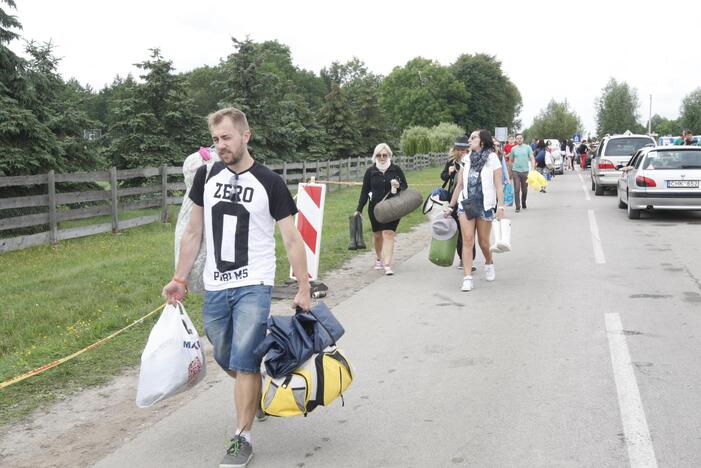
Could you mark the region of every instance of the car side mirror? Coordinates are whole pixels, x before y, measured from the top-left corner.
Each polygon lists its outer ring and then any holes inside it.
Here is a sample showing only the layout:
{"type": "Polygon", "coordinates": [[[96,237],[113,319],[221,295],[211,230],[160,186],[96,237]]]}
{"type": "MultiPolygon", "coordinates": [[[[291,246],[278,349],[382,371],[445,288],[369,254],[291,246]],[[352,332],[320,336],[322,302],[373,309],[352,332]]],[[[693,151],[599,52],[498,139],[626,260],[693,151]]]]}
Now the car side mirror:
{"type": "Polygon", "coordinates": [[[620,169],[621,171],[626,173],[635,168],[632,166],[626,166],[620,169]]]}

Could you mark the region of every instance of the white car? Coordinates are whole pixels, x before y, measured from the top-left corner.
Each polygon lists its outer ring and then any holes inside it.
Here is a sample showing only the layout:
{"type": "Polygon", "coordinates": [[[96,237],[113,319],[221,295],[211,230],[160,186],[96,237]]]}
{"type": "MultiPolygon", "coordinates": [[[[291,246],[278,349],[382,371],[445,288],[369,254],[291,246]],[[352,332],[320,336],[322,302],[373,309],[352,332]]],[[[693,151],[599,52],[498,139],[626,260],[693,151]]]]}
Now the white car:
{"type": "Polygon", "coordinates": [[[608,188],[612,189],[616,188],[620,174],[619,170],[628,164],[633,155],[641,148],[647,145],[651,146],[655,146],[655,140],[651,137],[647,135],[637,135],[626,131],[624,134],[618,135],[606,136],[598,147],[592,159],[590,172],[591,178],[591,187],[597,196],[604,195],[604,190],[608,188]]]}
{"type": "Polygon", "coordinates": [[[635,154],[626,167],[622,168],[617,184],[618,204],[619,208],[627,208],[629,219],[638,219],[642,210],[701,210],[701,147],[689,146],[657,146],[642,148],[635,154]]]}

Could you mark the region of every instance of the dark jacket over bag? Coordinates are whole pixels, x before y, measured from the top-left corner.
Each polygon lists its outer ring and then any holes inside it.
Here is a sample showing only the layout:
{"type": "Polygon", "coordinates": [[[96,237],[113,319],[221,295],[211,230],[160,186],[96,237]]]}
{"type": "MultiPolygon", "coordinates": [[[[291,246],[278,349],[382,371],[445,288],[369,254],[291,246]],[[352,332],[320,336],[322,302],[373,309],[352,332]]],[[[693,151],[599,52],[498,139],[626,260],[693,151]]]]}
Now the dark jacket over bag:
{"type": "Polygon", "coordinates": [[[443,170],[440,175],[441,179],[445,182],[448,182],[446,189],[452,194],[455,188],[456,184],[457,176],[461,167],[460,163],[456,161],[451,157],[446,163],[443,170]],[[451,166],[455,168],[455,171],[451,174],[449,173],[449,169],[451,166]]]}
{"type": "Polygon", "coordinates": [[[368,212],[373,232],[388,230],[396,231],[399,221],[398,220],[387,223],[379,223],[374,216],[374,207],[378,203],[389,193],[388,198],[392,197],[390,180],[397,179],[400,183],[399,191],[407,189],[408,185],[404,174],[400,167],[392,162],[384,175],[373,163],[366,171],[363,180],[363,184],[358,203],[357,211],[362,212],[365,205],[369,200],[368,208],[368,212]],[[372,193],[372,200],[369,199],[369,193],[372,193]]]}
{"type": "Polygon", "coordinates": [[[268,320],[268,334],[253,352],[257,356],[261,357],[266,356],[264,362],[268,375],[276,378],[284,376],[296,369],[314,354],[322,352],[326,348],[335,344],[343,335],[345,331],[341,325],[324,302],[320,302],[311,307],[310,311],[304,311],[298,310],[294,316],[279,316],[271,315],[268,320]]]}

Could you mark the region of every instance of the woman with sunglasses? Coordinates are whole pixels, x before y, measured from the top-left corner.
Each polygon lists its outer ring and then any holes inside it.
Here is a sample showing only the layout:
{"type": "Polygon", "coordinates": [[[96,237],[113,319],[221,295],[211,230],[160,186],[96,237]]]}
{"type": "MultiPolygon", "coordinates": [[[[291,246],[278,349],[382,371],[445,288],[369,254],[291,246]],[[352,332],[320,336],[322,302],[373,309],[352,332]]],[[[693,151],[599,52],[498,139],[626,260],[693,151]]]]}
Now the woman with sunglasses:
{"type": "Polygon", "coordinates": [[[386,143],[380,143],[375,148],[372,159],[373,163],[365,172],[357,209],[355,216],[360,215],[365,205],[369,200],[368,211],[372,229],[376,258],[374,269],[379,270],[384,270],[385,275],[393,275],[392,263],[396,230],[400,220],[385,223],[381,223],[376,220],[374,214],[374,206],[384,199],[386,195],[390,197],[408,187],[405,176],[401,168],[392,162],[392,151],[386,143]]]}
{"type": "MultiPolygon", "coordinates": [[[[485,258],[485,280],[494,282],[496,275],[490,246],[491,222],[495,217],[501,220],[504,215],[504,204],[502,180],[502,165],[495,151],[493,137],[489,131],[483,129],[472,132],[470,139],[471,154],[465,159],[463,168],[459,172],[457,185],[446,214],[448,217],[452,211],[457,209],[463,240],[463,250],[473,248],[476,232],[480,248],[485,258]]],[[[464,276],[461,291],[467,291],[473,290],[472,265],[472,259],[467,255],[463,260],[464,276]]]]}

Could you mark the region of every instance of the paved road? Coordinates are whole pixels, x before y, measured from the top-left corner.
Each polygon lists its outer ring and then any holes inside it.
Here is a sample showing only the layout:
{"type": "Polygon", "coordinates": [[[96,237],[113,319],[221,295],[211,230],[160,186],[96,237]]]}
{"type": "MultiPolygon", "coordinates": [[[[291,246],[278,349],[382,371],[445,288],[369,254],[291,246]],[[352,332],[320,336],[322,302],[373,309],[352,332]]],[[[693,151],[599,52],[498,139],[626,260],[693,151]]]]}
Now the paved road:
{"type": "MultiPolygon", "coordinates": [[[[250,467],[452,467],[469,466],[510,467],[582,466],[593,467],[701,467],[701,373],[699,366],[701,327],[701,216],[694,214],[664,214],[632,221],[616,205],[615,196],[596,197],[589,190],[588,173],[559,176],[546,194],[531,193],[527,211],[506,213],[513,219],[513,252],[496,257],[497,281],[488,284],[479,270],[472,293],[460,293],[461,273],[454,268],[440,268],[428,263],[426,249],[397,268],[395,277],[380,277],[334,309],[348,331],[341,342],[356,367],[357,377],[345,398],[345,407],[320,408],[307,418],[271,419],[254,427],[256,454],[250,467]]],[[[164,419],[98,463],[97,467],[217,467],[233,428],[231,383],[225,376],[193,403],[164,419]]]]}

